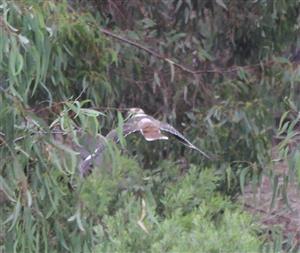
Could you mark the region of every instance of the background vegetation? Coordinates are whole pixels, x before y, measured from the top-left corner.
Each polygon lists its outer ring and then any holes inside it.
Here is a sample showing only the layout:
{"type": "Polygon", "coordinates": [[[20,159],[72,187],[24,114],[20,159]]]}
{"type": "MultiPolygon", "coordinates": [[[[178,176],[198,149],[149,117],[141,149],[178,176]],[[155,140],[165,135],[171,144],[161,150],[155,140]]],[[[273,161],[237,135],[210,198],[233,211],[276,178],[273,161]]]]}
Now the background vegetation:
{"type": "Polygon", "coordinates": [[[282,247],[291,252],[299,247],[292,238],[289,243],[261,228],[250,215],[243,212],[235,201],[237,194],[243,192],[245,183],[251,181],[255,190],[263,174],[269,174],[272,139],[279,123],[280,129],[282,157],[290,160],[291,176],[299,176],[299,151],[289,152],[291,140],[295,141],[299,100],[299,57],[297,49],[299,42],[299,20],[300,2],[285,0],[245,1],[206,0],[120,1],[115,0],[95,1],[72,1],[36,0],[8,1],[1,0],[0,8],[0,251],[5,252],[265,252],[278,252],[282,247]],[[110,147],[105,164],[86,179],[80,179],[78,171],[79,157],[73,146],[81,142],[82,133],[94,137],[99,133],[105,134],[121,120],[119,113],[132,106],[142,108],[148,113],[173,124],[198,146],[218,158],[211,162],[175,142],[147,143],[137,137],[128,138],[120,152],[120,145],[110,147]],[[280,123],[280,116],[288,110],[280,123]]]}

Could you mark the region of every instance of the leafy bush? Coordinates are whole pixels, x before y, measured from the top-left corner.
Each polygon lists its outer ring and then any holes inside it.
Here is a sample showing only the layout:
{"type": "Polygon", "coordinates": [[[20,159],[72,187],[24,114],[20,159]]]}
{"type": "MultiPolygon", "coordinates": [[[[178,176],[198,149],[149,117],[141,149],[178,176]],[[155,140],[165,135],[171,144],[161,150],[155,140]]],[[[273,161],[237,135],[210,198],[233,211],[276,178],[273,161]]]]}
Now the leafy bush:
{"type": "MultiPolygon", "coordinates": [[[[94,184],[87,184],[88,189],[92,189],[82,196],[83,202],[88,201],[88,207],[92,209],[93,215],[99,214],[99,224],[96,228],[96,234],[99,238],[94,252],[221,252],[257,252],[260,243],[255,234],[255,228],[251,219],[236,208],[227,200],[215,193],[216,184],[218,179],[209,169],[201,172],[194,166],[188,173],[181,177],[167,182],[163,194],[156,195],[156,184],[162,184],[164,180],[163,176],[152,178],[155,182],[146,181],[142,187],[125,188],[114,203],[115,208],[108,213],[97,208],[98,203],[104,202],[109,195],[99,186],[99,180],[94,184]],[[146,215],[143,220],[141,217],[144,210],[146,215]],[[141,191],[133,195],[137,188],[141,191]],[[94,200],[90,201],[92,195],[94,200]],[[161,206],[158,208],[159,201],[161,206]]],[[[179,169],[173,166],[162,168],[164,172],[179,169]]],[[[96,179],[90,179],[93,183],[96,179]]],[[[165,175],[170,173],[161,172],[165,175]]]]}

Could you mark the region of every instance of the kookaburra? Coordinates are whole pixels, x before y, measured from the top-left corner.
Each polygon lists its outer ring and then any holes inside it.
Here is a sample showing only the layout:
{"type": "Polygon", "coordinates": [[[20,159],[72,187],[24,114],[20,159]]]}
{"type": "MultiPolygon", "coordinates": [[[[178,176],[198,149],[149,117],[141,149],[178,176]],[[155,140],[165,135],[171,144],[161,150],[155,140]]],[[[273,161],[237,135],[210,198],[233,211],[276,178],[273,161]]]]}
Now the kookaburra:
{"type": "MultiPolygon", "coordinates": [[[[147,141],[164,140],[169,140],[168,136],[164,133],[170,134],[179,140],[184,145],[199,152],[204,156],[209,159],[211,158],[204,152],[195,146],[171,125],[160,121],[155,119],[151,116],[147,115],[142,109],[138,108],[131,108],[129,111],[129,115],[127,120],[123,125],[123,136],[125,137],[133,133],[140,132],[144,137],[147,141]]],[[[80,174],[83,176],[87,175],[90,171],[93,164],[97,157],[102,154],[106,146],[108,141],[119,142],[119,137],[117,129],[114,129],[109,132],[105,138],[105,141],[101,142],[94,152],[86,157],[80,164],[80,174]]]]}

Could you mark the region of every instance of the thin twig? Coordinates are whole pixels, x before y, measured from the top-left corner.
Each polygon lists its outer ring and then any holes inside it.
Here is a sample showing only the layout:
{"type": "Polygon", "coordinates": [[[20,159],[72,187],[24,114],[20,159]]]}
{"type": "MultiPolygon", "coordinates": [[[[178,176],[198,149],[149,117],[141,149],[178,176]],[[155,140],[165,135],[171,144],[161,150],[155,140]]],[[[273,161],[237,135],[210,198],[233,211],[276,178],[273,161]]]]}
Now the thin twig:
{"type": "Polygon", "coordinates": [[[80,93],[76,98],[75,101],[78,101],[82,96],[87,89],[87,87],[84,87],[80,93]]]}

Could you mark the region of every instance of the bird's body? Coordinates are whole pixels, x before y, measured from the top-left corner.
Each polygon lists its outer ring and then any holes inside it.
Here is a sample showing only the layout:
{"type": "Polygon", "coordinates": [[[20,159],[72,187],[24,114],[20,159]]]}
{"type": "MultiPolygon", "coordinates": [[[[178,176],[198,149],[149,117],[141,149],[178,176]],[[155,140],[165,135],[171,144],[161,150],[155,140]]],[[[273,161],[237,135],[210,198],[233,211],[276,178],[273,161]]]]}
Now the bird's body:
{"type": "MultiPolygon", "coordinates": [[[[122,131],[124,137],[125,137],[133,133],[140,132],[144,137],[148,141],[163,140],[167,140],[170,138],[165,134],[169,134],[173,136],[186,146],[195,150],[196,150],[206,157],[210,159],[208,155],[196,147],[171,125],[167,123],[162,122],[153,118],[152,116],[145,114],[143,110],[139,108],[130,108],[129,113],[128,119],[123,125],[122,131]]],[[[107,135],[104,141],[96,148],[94,152],[85,158],[80,165],[80,172],[82,176],[85,176],[90,169],[93,164],[93,162],[97,156],[101,155],[107,145],[107,141],[119,142],[119,135],[117,130],[113,128],[107,135]]]]}
{"type": "Polygon", "coordinates": [[[163,140],[167,140],[168,138],[168,137],[162,134],[160,128],[161,127],[157,124],[155,124],[160,122],[155,122],[155,121],[148,118],[143,118],[137,122],[137,127],[140,131],[147,141],[163,140]]]}

